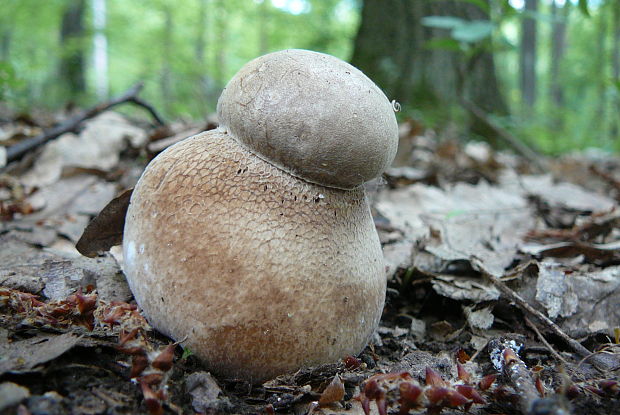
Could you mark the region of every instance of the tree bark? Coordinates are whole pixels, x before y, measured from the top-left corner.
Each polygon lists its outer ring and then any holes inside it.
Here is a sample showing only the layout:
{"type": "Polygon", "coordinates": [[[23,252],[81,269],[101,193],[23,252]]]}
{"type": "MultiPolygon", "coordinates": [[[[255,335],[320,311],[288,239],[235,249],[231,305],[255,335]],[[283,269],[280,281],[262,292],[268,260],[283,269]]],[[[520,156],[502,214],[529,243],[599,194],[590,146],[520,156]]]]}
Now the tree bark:
{"type": "MultiPolygon", "coordinates": [[[[426,45],[429,40],[448,36],[447,31],[422,26],[422,18],[429,16],[453,16],[468,20],[489,20],[488,14],[473,4],[467,2],[447,0],[437,1],[401,0],[365,0],[363,4],[361,22],[355,41],[351,63],[360,68],[384,90],[389,99],[395,99],[404,104],[411,104],[419,108],[428,105],[432,107],[458,105],[465,99],[484,111],[499,114],[506,114],[508,110],[499,88],[493,55],[484,49],[470,59],[462,53],[440,49],[429,49],[426,45]]],[[[485,128],[478,130],[481,126],[473,117],[472,130],[487,137],[496,135],[485,128]]]]}
{"type": "Polygon", "coordinates": [[[208,6],[209,0],[198,0],[199,4],[197,20],[197,30],[195,48],[195,55],[197,72],[196,77],[197,83],[199,87],[197,91],[198,98],[203,108],[205,114],[208,110],[211,99],[210,95],[211,83],[210,79],[207,73],[207,67],[208,65],[206,57],[208,27],[208,16],[209,10],[208,6]]]}
{"type": "MultiPolygon", "coordinates": [[[[618,89],[615,100],[616,114],[620,113],[620,89],[620,2],[616,1],[613,5],[613,29],[612,52],[612,70],[613,78],[618,89]]],[[[611,132],[612,139],[616,139],[620,138],[620,121],[616,115],[613,119],[612,131],[611,132]]]]}
{"type": "Polygon", "coordinates": [[[169,5],[163,5],[164,21],[164,26],[162,42],[162,61],[160,86],[163,103],[164,112],[169,115],[172,109],[171,104],[173,100],[172,81],[172,71],[170,64],[172,58],[173,38],[173,33],[174,31],[172,9],[169,5]]]}
{"type": "MultiPolygon", "coordinates": [[[[520,58],[520,83],[524,113],[530,113],[535,104],[536,100],[536,92],[537,30],[537,23],[535,18],[531,16],[525,15],[522,20],[520,58]]],[[[525,5],[524,12],[530,14],[538,13],[538,0],[525,0],[525,5]]]]}
{"type": "Polygon", "coordinates": [[[2,31],[0,35],[0,60],[8,60],[9,58],[10,47],[12,34],[10,29],[5,27],[2,31]]]}
{"type": "Polygon", "coordinates": [[[85,32],[83,22],[85,7],[85,0],[70,1],[62,16],[61,29],[60,35],[62,50],[59,66],[59,77],[70,97],[74,98],[85,91],[85,62],[83,40],[85,32]]]}
{"type": "Polygon", "coordinates": [[[216,19],[215,23],[216,41],[217,48],[215,52],[214,73],[214,78],[218,88],[224,88],[226,81],[226,75],[227,65],[226,56],[228,32],[228,25],[227,18],[228,20],[227,5],[226,7],[227,0],[217,0],[216,6],[216,19]]]}
{"type": "Polygon", "coordinates": [[[568,14],[569,6],[567,2],[563,7],[559,6],[557,0],[552,0],[551,6],[552,24],[550,67],[550,87],[549,91],[551,100],[558,108],[564,106],[564,96],[563,85],[561,81],[561,63],[565,53],[566,43],[566,31],[568,19],[568,14]]]}
{"type": "Polygon", "coordinates": [[[258,5],[259,9],[258,13],[259,17],[258,22],[258,29],[259,33],[258,36],[259,41],[258,54],[262,55],[268,52],[269,46],[269,5],[268,0],[262,0],[262,2],[258,5]]]}
{"type": "Polygon", "coordinates": [[[93,24],[94,28],[93,61],[96,96],[101,100],[107,98],[108,94],[108,67],[107,38],[105,33],[106,23],[106,0],[92,0],[93,24]]]}

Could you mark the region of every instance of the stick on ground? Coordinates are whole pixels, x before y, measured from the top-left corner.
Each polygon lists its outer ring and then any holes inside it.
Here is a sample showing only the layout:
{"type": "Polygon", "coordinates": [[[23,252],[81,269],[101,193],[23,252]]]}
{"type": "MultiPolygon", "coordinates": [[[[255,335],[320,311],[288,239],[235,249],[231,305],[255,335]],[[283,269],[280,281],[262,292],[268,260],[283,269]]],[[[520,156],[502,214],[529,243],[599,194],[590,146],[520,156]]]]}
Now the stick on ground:
{"type": "Polygon", "coordinates": [[[101,103],[72,117],[69,118],[53,128],[47,130],[40,135],[23,140],[12,146],[6,148],[6,162],[8,163],[19,159],[29,152],[65,133],[75,131],[82,122],[95,116],[113,107],[123,103],[132,103],[145,109],[151,114],[157,125],[164,125],[164,121],[155,110],[152,106],[140,99],[138,96],[143,87],[143,83],[138,83],[121,95],[106,102],[101,103]]]}
{"type": "Polygon", "coordinates": [[[538,319],[545,327],[564,340],[573,351],[582,357],[588,358],[597,369],[602,372],[606,372],[613,369],[613,366],[592,352],[562,331],[560,327],[556,325],[553,321],[539,311],[535,309],[520,296],[516,292],[511,289],[495,276],[485,271],[483,265],[477,267],[485,278],[505,296],[525,312],[530,315],[538,319]]]}

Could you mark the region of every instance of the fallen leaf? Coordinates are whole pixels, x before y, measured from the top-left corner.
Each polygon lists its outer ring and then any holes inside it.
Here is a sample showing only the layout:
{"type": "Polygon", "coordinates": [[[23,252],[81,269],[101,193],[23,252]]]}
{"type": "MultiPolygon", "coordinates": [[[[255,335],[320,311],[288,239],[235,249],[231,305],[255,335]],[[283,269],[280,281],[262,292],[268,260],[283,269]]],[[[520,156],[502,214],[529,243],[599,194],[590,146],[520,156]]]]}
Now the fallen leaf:
{"type": "Polygon", "coordinates": [[[29,371],[38,365],[53,360],[69,350],[79,342],[80,337],[76,336],[71,333],[66,333],[59,335],[53,335],[39,336],[28,339],[10,343],[0,344],[0,351],[3,358],[0,362],[0,375],[7,372],[16,373],[24,373],[29,371]]]}
{"type": "Polygon", "coordinates": [[[133,189],[128,189],[108,203],[99,214],[90,223],[86,228],[82,236],[76,245],[77,250],[83,255],[89,257],[93,257],[97,255],[101,252],[108,251],[112,246],[121,244],[122,240],[126,214],[133,189]]]}
{"type": "Polygon", "coordinates": [[[339,376],[335,375],[331,382],[325,389],[322,393],[319,399],[319,406],[326,406],[336,402],[340,401],[344,398],[345,390],[344,386],[339,376]]]}

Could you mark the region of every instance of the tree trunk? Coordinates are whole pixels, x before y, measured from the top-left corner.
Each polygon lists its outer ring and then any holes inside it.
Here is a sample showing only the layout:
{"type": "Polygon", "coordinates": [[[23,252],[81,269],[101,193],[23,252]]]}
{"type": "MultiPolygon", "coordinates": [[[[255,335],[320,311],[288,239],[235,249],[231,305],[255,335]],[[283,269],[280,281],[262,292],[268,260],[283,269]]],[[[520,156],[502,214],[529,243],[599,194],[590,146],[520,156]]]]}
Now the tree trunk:
{"type": "Polygon", "coordinates": [[[215,24],[216,42],[217,48],[215,52],[214,73],[214,77],[218,88],[224,88],[226,81],[226,72],[227,68],[226,55],[228,31],[228,15],[226,7],[227,0],[218,0],[216,4],[216,15],[215,24]]]}
{"type": "MultiPolygon", "coordinates": [[[[616,114],[620,114],[620,2],[616,1],[613,5],[613,30],[612,53],[612,74],[617,87],[615,103],[616,110],[616,114]]],[[[616,139],[620,138],[620,118],[616,115],[613,119],[613,124],[611,133],[612,139],[616,139]]]]}
{"type": "MultiPolygon", "coordinates": [[[[447,37],[446,31],[423,26],[421,20],[424,16],[453,16],[469,20],[488,20],[489,16],[474,4],[462,1],[376,0],[365,0],[363,4],[361,22],[355,41],[351,63],[362,70],[384,90],[389,98],[419,108],[427,105],[432,107],[443,106],[448,110],[452,106],[459,105],[460,99],[465,98],[488,113],[507,114],[507,107],[499,90],[493,55],[489,52],[483,51],[470,60],[462,53],[447,50],[426,48],[429,39],[447,37]]],[[[479,123],[473,122],[473,130],[486,136],[495,135],[488,131],[476,131],[479,123]]]]}
{"type": "Polygon", "coordinates": [[[197,26],[197,33],[195,47],[195,54],[197,73],[196,79],[199,86],[197,93],[198,97],[198,101],[202,104],[203,112],[206,113],[209,108],[210,96],[209,94],[211,86],[210,78],[207,73],[207,62],[206,57],[207,39],[208,17],[208,4],[209,0],[198,0],[199,4],[197,26]]]}
{"type": "Polygon", "coordinates": [[[559,6],[557,0],[553,0],[551,4],[552,24],[550,67],[550,88],[549,90],[551,102],[561,108],[564,104],[564,96],[563,85],[561,81],[561,63],[565,53],[566,43],[566,32],[568,17],[569,4],[567,2],[563,7],[559,6]]]}
{"type": "Polygon", "coordinates": [[[108,67],[107,38],[105,33],[106,23],[106,0],[92,0],[93,24],[94,30],[93,61],[96,95],[99,100],[105,100],[108,96],[108,67]]]}
{"type": "Polygon", "coordinates": [[[59,77],[69,96],[74,98],[85,91],[85,64],[83,38],[85,33],[83,22],[85,7],[85,0],[77,0],[68,2],[68,6],[64,12],[62,17],[60,39],[61,39],[62,53],[59,66],[59,77]]]}
{"type": "Polygon", "coordinates": [[[9,54],[12,34],[10,28],[4,27],[0,35],[0,60],[9,60],[9,54]]]}
{"type": "MultiPolygon", "coordinates": [[[[522,20],[520,58],[520,84],[522,95],[522,100],[525,113],[530,113],[536,102],[536,67],[537,35],[537,23],[535,18],[531,16],[525,15],[522,20]]],[[[525,5],[524,12],[530,14],[537,13],[538,7],[538,0],[525,0],[525,5]]]]}
{"type": "Polygon", "coordinates": [[[269,46],[269,5],[268,0],[262,0],[262,2],[258,5],[259,9],[259,15],[258,24],[259,36],[258,34],[259,43],[258,54],[262,55],[268,52],[269,46]]]}
{"type": "Polygon", "coordinates": [[[205,68],[205,53],[207,42],[207,18],[208,0],[198,0],[198,12],[197,31],[195,47],[195,56],[197,63],[201,68],[205,68]]]}
{"type": "Polygon", "coordinates": [[[174,31],[172,9],[169,5],[163,5],[164,21],[164,26],[162,44],[162,59],[161,78],[160,85],[164,111],[168,115],[170,115],[172,109],[171,105],[173,101],[172,80],[172,71],[170,64],[172,58],[173,38],[173,33],[174,31]]]}
{"type": "Polygon", "coordinates": [[[609,72],[607,51],[609,31],[609,15],[602,7],[598,17],[596,50],[596,67],[600,68],[600,72],[596,78],[597,88],[597,120],[595,120],[598,126],[604,126],[603,130],[607,131],[608,126],[608,116],[607,118],[608,104],[607,93],[609,72]]]}

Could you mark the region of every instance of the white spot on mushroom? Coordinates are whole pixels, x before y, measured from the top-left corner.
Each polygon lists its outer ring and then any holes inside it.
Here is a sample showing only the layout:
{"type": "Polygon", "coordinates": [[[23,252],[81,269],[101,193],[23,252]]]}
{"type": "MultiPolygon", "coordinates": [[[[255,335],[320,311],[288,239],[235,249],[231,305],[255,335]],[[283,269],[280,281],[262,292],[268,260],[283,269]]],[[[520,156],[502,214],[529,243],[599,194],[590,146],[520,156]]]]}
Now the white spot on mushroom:
{"type": "Polygon", "coordinates": [[[139,252],[140,254],[144,254],[145,248],[144,244],[141,244],[139,248],[139,252]]]}
{"type": "Polygon", "coordinates": [[[131,266],[133,263],[135,259],[136,253],[135,245],[134,241],[130,241],[127,245],[126,251],[125,254],[125,261],[127,265],[131,266]]]}

